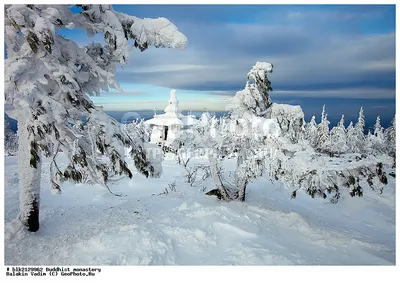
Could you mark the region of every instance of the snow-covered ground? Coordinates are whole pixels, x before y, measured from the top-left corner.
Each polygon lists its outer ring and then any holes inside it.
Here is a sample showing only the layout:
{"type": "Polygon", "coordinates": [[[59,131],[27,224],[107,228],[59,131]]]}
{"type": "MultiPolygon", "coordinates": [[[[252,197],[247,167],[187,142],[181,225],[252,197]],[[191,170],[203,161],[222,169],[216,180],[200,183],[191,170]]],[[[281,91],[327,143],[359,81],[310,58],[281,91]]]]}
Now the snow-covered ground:
{"type": "MultiPolygon", "coordinates": [[[[279,183],[272,184],[266,177],[257,180],[249,186],[246,203],[235,202],[225,203],[203,193],[204,186],[191,187],[185,182],[183,169],[173,160],[164,160],[163,165],[164,175],[159,179],[148,179],[136,173],[131,180],[126,178],[111,186],[114,193],[123,193],[122,197],[114,196],[103,187],[84,184],[76,185],[65,183],[61,195],[52,195],[49,184],[48,161],[43,164],[41,204],[41,229],[35,233],[25,232],[15,219],[18,213],[18,171],[16,157],[5,157],[5,265],[12,265],[368,265],[395,265],[395,186],[393,178],[389,177],[389,184],[381,196],[366,188],[364,198],[345,196],[337,205],[299,193],[296,199],[290,199],[291,190],[279,183]],[[170,183],[176,181],[176,189],[163,194],[170,183]]],[[[209,190],[212,183],[205,183],[209,190]]]]}

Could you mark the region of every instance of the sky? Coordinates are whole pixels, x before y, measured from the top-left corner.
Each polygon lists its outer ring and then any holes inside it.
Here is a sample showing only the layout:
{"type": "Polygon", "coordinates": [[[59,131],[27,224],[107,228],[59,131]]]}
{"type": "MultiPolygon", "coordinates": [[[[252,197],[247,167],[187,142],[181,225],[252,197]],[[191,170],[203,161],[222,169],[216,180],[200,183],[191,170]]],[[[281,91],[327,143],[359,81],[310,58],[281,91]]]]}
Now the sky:
{"type": "MultiPolygon", "coordinates": [[[[244,88],[247,73],[257,61],[265,61],[274,64],[274,70],[270,77],[273,89],[271,96],[273,102],[301,105],[307,121],[314,115],[319,119],[322,107],[325,103],[329,118],[338,120],[343,113],[348,122],[357,118],[359,109],[363,106],[366,118],[375,120],[378,115],[385,121],[391,121],[395,112],[395,5],[113,5],[115,10],[142,18],[167,17],[188,38],[188,47],[184,50],[150,48],[143,52],[132,47],[129,64],[118,67],[116,77],[125,93],[113,91],[92,98],[96,105],[103,105],[106,111],[130,111],[156,108],[160,112],[166,107],[171,89],[175,89],[182,109],[196,111],[224,111],[227,103],[238,91],[244,88]]],[[[95,41],[102,41],[102,36],[88,38],[83,31],[63,31],[64,35],[82,45],[95,41]]]]}

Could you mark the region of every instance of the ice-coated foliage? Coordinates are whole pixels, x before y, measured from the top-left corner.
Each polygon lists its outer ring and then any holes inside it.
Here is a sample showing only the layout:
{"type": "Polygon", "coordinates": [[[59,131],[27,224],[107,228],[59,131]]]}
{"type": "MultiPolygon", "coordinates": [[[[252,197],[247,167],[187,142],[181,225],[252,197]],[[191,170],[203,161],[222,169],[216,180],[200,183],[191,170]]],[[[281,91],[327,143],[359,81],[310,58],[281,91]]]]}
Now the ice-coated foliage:
{"type": "Polygon", "coordinates": [[[335,204],[344,193],[348,194],[353,197],[363,195],[362,181],[366,181],[373,190],[380,190],[387,183],[386,174],[382,169],[382,164],[385,164],[385,169],[390,162],[390,157],[386,155],[376,156],[362,156],[358,154],[348,154],[342,157],[331,157],[327,155],[318,154],[314,151],[306,147],[299,145],[294,145],[291,150],[291,155],[278,150],[276,157],[269,164],[269,171],[271,180],[279,180],[283,182],[291,188],[296,188],[293,192],[293,199],[299,190],[303,191],[312,197],[317,197],[328,198],[335,204]]]}
{"type": "Polygon", "coordinates": [[[134,140],[138,139],[145,143],[150,141],[151,127],[150,125],[144,123],[144,119],[140,119],[142,120],[137,120],[133,121],[130,123],[126,124],[122,124],[121,126],[126,133],[134,140]]]}
{"type": "Polygon", "coordinates": [[[227,105],[227,109],[231,110],[233,115],[240,118],[242,117],[243,113],[249,113],[259,117],[266,117],[266,113],[267,109],[271,106],[272,102],[268,93],[272,91],[271,83],[268,77],[268,73],[272,73],[273,69],[273,65],[269,63],[265,62],[257,62],[252,68],[247,75],[247,79],[245,89],[237,92],[235,96],[229,105],[227,105]]]}
{"type": "Polygon", "coordinates": [[[295,143],[304,138],[305,133],[304,122],[304,114],[300,106],[296,106],[285,104],[272,103],[267,112],[267,118],[271,119],[275,119],[279,125],[281,132],[280,136],[286,137],[295,143]]]}
{"type": "MultiPolygon", "coordinates": [[[[22,131],[28,135],[18,136],[28,142],[23,150],[30,152],[30,158],[25,154],[20,156],[20,162],[35,168],[40,161],[41,153],[52,158],[51,169],[51,180],[53,189],[60,190],[60,182],[66,180],[82,182],[82,173],[89,176],[93,182],[107,183],[110,173],[133,176],[124,160],[124,147],[131,147],[131,155],[139,172],[149,176],[157,175],[156,171],[147,157],[142,141],[138,139],[133,139],[121,130],[119,123],[104,113],[101,108],[95,107],[87,95],[99,94],[102,90],[107,91],[109,87],[120,89],[114,78],[116,64],[127,62],[130,49],[128,40],[133,39],[133,45],[143,51],[149,46],[180,48],[186,47],[186,37],[178,31],[174,25],[165,19],[141,19],[114,11],[111,5],[78,5],[82,10],[74,14],[67,5],[6,5],[5,10],[5,39],[7,47],[7,58],[5,62],[5,102],[13,106],[14,110],[7,113],[18,121],[20,125],[27,128],[22,131]],[[72,41],[60,35],[58,31],[64,28],[71,29],[76,28],[85,29],[89,35],[99,33],[104,35],[105,44],[94,43],[82,48],[72,41]],[[66,168],[59,168],[56,156],[61,152],[68,154],[69,163],[66,168]]],[[[21,191],[31,190],[20,186],[21,191]]],[[[20,175],[25,178],[23,170],[20,175]]]]}

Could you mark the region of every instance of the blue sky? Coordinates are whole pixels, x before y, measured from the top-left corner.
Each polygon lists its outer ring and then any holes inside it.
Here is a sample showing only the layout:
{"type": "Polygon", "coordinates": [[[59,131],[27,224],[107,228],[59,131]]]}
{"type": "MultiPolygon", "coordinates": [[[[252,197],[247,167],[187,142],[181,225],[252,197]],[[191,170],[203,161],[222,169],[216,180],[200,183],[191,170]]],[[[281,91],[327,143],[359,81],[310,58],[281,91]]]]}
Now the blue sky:
{"type": "MultiPolygon", "coordinates": [[[[302,105],[307,120],[311,115],[320,116],[322,105],[327,104],[328,117],[339,117],[343,114],[350,119],[356,119],[360,106],[364,106],[366,118],[373,119],[378,115],[387,120],[392,118],[395,112],[395,5],[167,5],[114,5],[114,9],[139,17],[167,17],[189,38],[187,50],[159,49],[152,48],[142,52],[132,48],[130,63],[118,69],[117,78],[125,92],[121,94],[117,92],[104,93],[93,101],[111,111],[127,111],[145,109],[164,109],[171,88],[175,88],[183,109],[223,111],[226,103],[236,92],[244,87],[246,74],[256,61],[267,61],[274,64],[274,71],[270,76],[274,90],[271,95],[274,102],[302,105]]],[[[89,38],[82,32],[72,31],[64,34],[82,44],[101,39],[101,35],[89,38]]]]}

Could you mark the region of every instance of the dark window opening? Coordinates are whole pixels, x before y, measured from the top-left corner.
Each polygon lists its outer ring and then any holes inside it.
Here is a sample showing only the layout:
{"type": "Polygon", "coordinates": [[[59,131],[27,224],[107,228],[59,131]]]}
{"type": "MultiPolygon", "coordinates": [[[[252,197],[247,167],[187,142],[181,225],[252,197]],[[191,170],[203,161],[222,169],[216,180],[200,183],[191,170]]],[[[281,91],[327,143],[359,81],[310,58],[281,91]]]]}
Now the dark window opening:
{"type": "Polygon", "coordinates": [[[167,140],[168,128],[168,126],[164,126],[163,131],[163,137],[162,138],[164,141],[167,140]]]}

